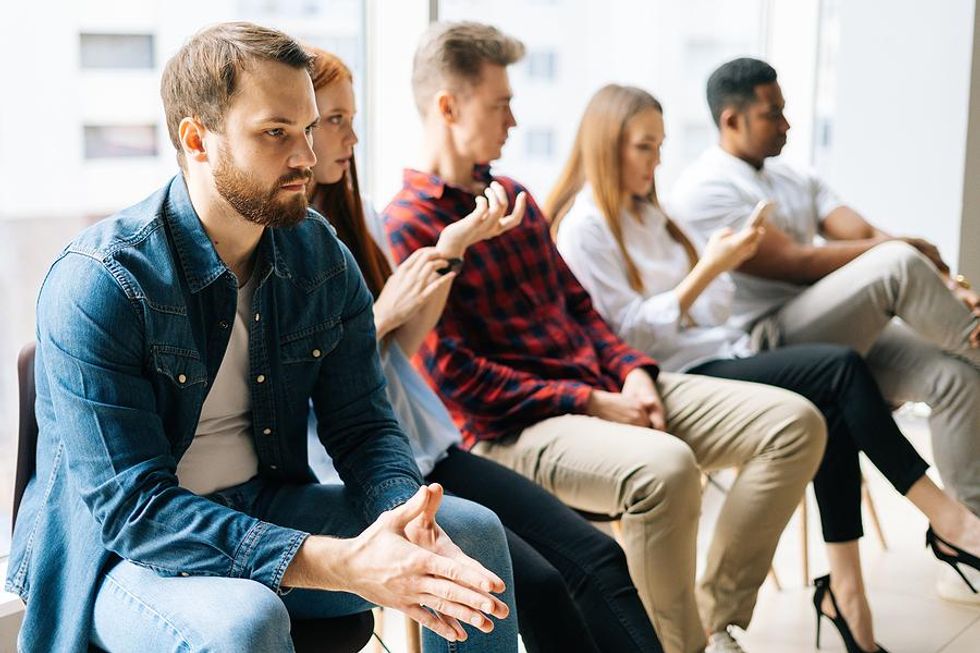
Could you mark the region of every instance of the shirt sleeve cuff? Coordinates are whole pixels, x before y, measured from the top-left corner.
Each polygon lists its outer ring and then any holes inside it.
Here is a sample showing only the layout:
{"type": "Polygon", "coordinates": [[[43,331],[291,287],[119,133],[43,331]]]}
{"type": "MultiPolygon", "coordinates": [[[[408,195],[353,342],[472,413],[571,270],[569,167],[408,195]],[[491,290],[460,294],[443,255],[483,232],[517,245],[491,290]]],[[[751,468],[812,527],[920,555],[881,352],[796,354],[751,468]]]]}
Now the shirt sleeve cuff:
{"type": "Polygon", "coordinates": [[[278,526],[267,522],[257,521],[247,534],[241,544],[233,562],[231,577],[244,577],[262,583],[277,592],[281,592],[281,582],[286,570],[309,533],[278,526]]]}
{"type": "Polygon", "coordinates": [[[408,501],[418,491],[420,484],[412,479],[403,477],[389,480],[372,490],[364,502],[365,516],[369,523],[373,523],[382,513],[392,509],[408,501]]]}

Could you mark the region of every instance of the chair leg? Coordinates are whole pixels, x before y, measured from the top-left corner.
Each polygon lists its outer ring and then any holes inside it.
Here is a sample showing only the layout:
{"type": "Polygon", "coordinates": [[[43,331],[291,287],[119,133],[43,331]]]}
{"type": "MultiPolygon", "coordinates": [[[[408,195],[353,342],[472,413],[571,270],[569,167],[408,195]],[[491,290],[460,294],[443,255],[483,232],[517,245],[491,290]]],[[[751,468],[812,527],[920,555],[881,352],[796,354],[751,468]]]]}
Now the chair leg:
{"type": "Polygon", "coordinates": [[[805,491],[800,505],[801,511],[800,518],[801,530],[800,534],[801,540],[803,587],[809,586],[810,582],[809,554],[808,541],[808,505],[806,492],[805,491]]]}
{"type": "Polygon", "coordinates": [[[421,630],[422,626],[407,616],[404,616],[405,623],[406,643],[406,647],[407,653],[421,653],[421,630]]]}
{"type": "Polygon", "coordinates": [[[383,649],[382,640],[384,636],[384,619],[385,613],[384,608],[380,607],[373,608],[373,613],[375,624],[375,633],[378,635],[374,639],[372,646],[374,653],[383,653],[383,649]]]}
{"type": "Polygon", "coordinates": [[[862,499],[867,509],[880,544],[883,551],[887,551],[888,547],[879,519],[877,511],[868,487],[866,478],[862,474],[862,499]]]}
{"type": "Polygon", "coordinates": [[[782,586],[775,569],[774,566],[770,565],[768,577],[769,576],[777,590],[778,591],[782,591],[782,586]]]}
{"type": "Polygon", "coordinates": [[[621,520],[618,519],[611,522],[610,521],[610,525],[614,538],[620,545],[622,548],[623,544],[622,527],[621,520]]]}

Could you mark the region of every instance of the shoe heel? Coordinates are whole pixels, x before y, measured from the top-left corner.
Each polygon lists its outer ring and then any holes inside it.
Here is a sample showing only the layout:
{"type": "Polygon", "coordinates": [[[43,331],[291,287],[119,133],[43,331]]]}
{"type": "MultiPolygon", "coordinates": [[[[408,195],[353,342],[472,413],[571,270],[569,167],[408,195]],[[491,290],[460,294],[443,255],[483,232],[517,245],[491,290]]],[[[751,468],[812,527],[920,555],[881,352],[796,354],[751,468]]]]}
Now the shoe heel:
{"type": "Polygon", "coordinates": [[[820,646],[821,624],[822,620],[821,615],[818,614],[816,624],[816,648],[820,650],[820,646]]]}
{"type": "Polygon", "coordinates": [[[952,562],[948,562],[953,568],[960,576],[969,588],[974,594],[978,594],[978,590],[974,586],[968,578],[966,574],[960,569],[959,565],[952,562]]]}

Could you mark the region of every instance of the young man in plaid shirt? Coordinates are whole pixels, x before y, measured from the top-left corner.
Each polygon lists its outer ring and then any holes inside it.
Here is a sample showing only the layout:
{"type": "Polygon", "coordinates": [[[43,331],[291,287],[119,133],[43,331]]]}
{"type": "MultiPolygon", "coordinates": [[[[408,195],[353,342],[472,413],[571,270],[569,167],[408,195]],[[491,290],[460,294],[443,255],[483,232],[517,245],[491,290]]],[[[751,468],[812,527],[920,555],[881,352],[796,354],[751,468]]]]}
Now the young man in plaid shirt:
{"type": "Polygon", "coordinates": [[[578,510],[622,516],[624,544],[633,578],[667,652],[741,651],[728,631],[729,626],[747,627],[780,534],[822,457],[826,430],[819,412],[800,396],[773,387],[681,374],[658,373],[657,362],[621,342],[594,311],[589,296],[571,274],[552,243],[547,222],[531,196],[514,180],[492,175],[488,163],[498,158],[514,121],[506,66],[515,62],[524,46],[492,27],[473,23],[435,24],[423,38],[414,60],[413,89],[425,128],[422,169],[405,171],[404,186],[385,210],[389,238],[400,261],[420,247],[436,245],[441,228],[472,210],[479,195],[512,206],[523,193],[528,208],[522,223],[509,232],[470,247],[449,296],[443,316],[421,351],[425,371],[448,405],[474,452],[495,460],[536,481],[578,510]],[[718,520],[703,579],[695,590],[696,542],[700,503],[700,471],[733,466],[741,468],[718,520]]]}

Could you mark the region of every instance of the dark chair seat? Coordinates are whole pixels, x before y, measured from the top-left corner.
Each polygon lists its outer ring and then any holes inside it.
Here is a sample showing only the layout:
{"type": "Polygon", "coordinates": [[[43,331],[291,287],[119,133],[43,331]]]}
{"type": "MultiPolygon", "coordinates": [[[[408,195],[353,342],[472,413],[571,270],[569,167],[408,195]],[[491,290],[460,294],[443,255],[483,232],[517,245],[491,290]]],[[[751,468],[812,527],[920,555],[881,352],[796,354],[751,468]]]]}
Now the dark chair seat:
{"type": "MultiPolygon", "coordinates": [[[[363,648],[371,638],[375,622],[370,611],[344,617],[294,621],[291,634],[297,653],[355,653],[363,648]]],[[[18,444],[12,524],[16,523],[19,506],[28,482],[35,472],[38,431],[35,410],[36,395],[34,378],[35,343],[24,345],[18,358],[19,412],[18,444]]]]}

